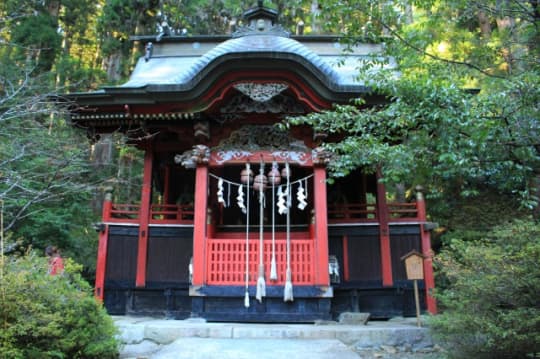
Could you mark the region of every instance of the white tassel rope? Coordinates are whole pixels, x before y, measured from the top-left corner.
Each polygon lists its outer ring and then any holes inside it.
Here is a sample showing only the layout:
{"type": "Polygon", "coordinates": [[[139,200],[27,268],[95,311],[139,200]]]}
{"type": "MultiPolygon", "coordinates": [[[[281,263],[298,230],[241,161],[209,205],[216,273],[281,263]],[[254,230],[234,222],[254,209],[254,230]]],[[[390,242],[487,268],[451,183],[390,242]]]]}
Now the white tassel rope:
{"type": "Polygon", "coordinates": [[[294,301],[293,292],[292,278],[291,263],[291,251],[290,247],[291,243],[290,234],[290,215],[291,199],[290,176],[290,171],[288,162],[286,162],[287,183],[286,187],[287,195],[287,202],[286,225],[286,255],[287,265],[286,276],[286,280],[284,288],[284,302],[294,301]]]}
{"type": "Polygon", "coordinates": [[[248,179],[246,183],[246,209],[245,207],[246,213],[246,241],[245,246],[246,244],[245,257],[246,262],[245,265],[245,289],[244,306],[248,309],[250,305],[249,298],[249,205],[250,205],[249,186],[250,179],[249,178],[250,168],[250,164],[246,162],[246,171],[248,175],[248,179]]]}
{"type": "Polygon", "coordinates": [[[266,296],[266,288],[264,268],[264,262],[263,258],[264,250],[264,242],[263,238],[264,234],[263,230],[264,220],[264,184],[263,180],[264,172],[264,163],[261,161],[259,173],[261,179],[261,183],[259,185],[259,246],[259,270],[256,291],[256,299],[262,304],[262,298],[266,296]]]}
{"type": "Polygon", "coordinates": [[[270,280],[275,281],[278,279],[277,273],[277,269],[275,249],[275,179],[274,177],[277,170],[277,163],[273,161],[272,167],[273,171],[272,172],[272,176],[271,180],[272,186],[272,240],[272,252],[271,261],[270,276],[270,280]]]}

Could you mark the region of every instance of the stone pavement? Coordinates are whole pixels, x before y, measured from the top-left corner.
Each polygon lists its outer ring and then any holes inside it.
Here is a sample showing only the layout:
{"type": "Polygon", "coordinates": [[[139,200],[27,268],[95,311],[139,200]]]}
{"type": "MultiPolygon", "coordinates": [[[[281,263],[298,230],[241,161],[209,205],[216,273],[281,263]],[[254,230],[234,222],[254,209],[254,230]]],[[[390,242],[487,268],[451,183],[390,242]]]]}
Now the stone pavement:
{"type": "Polygon", "coordinates": [[[120,338],[124,344],[120,358],[154,359],[185,358],[196,359],[217,358],[224,359],[233,358],[237,359],[250,358],[264,359],[277,358],[297,359],[372,358],[439,358],[435,354],[440,350],[432,341],[427,328],[416,326],[415,318],[404,318],[388,321],[370,321],[365,325],[350,325],[333,322],[324,322],[317,324],[207,323],[202,319],[172,320],[123,316],[115,318],[116,325],[120,330],[120,338]]]}

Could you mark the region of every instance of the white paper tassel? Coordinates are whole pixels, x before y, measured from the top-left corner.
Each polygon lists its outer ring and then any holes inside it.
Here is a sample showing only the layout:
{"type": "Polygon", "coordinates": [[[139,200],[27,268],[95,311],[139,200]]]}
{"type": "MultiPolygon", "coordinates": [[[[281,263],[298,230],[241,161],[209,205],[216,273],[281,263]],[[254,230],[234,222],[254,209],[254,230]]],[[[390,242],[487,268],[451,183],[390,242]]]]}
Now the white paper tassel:
{"type": "Polygon", "coordinates": [[[278,182],[276,180],[276,174],[279,174],[278,166],[275,160],[272,165],[272,169],[271,173],[272,175],[271,179],[272,189],[272,252],[271,256],[270,277],[270,281],[276,281],[278,278],[277,274],[277,270],[275,248],[275,186],[278,182]]]}
{"type": "Polygon", "coordinates": [[[291,277],[292,279],[292,274],[290,269],[287,269],[286,276],[286,280],[284,290],[284,302],[293,301],[294,301],[293,292],[293,287],[291,277]]]}
{"type": "Polygon", "coordinates": [[[294,300],[293,293],[292,279],[291,264],[291,253],[290,224],[290,216],[291,196],[290,173],[289,165],[290,164],[286,163],[287,183],[286,187],[287,195],[287,208],[286,223],[286,252],[287,259],[286,280],[284,290],[284,301],[286,302],[294,300]]]}
{"type": "Polygon", "coordinates": [[[244,300],[244,306],[247,308],[251,307],[250,306],[249,293],[246,289],[244,300]]]}
{"type": "Polygon", "coordinates": [[[266,287],[264,275],[264,265],[260,265],[259,268],[259,275],[257,283],[256,294],[256,299],[260,302],[262,303],[262,298],[266,296],[266,287]]]}
{"type": "Polygon", "coordinates": [[[273,253],[271,261],[270,276],[270,280],[272,280],[274,281],[278,279],[277,272],[277,268],[275,256],[275,253],[273,253]]]}

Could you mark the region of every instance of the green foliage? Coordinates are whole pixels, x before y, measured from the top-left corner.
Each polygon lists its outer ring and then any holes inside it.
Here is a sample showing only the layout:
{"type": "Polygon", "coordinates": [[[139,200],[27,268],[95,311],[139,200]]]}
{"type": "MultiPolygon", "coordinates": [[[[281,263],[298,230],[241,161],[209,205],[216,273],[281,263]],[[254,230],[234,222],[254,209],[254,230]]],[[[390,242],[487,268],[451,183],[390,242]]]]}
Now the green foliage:
{"type": "Polygon", "coordinates": [[[84,64],[82,60],[67,56],[65,56],[58,59],[55,64],[54,70],[57,74],[57,79],[58,85],[62,87],[65,92],[75,91],[80,89],[91,90],[96,90],[102,84],[106,82],[105,74],[102,70],[93,68],[84,64]]]}
{"type": "Polygon", "coordinates": [[[80,266],[71,261],[66,261],[65,274],[54,276],[48,275],[46,259],[32,253],[24,257],[7,257],[3,272],[3,278],[0,289],[0,358],[114,358],[118,356],[119,344],[115,337],[116,331],[113,321],[92,295],[90,286],[80,276],[80,266]]]}
{"type": "Polygon", "coordinates": [[[65,249],[70,249],[71,231],[79,231],[78,226],[87,226],[93,217],[89,205],[92,188],[100,179],[91,174],[89,148],[85,146],[86,140],[80,138],[81,134],[62,123],[50,119],[52,123],[35,113],[24,114],[20,113],[12,118],[4,118],[0,132],[0,149],[2,156],[0,163],[0,198],[4,200],[6,209],[5,218],[5,229],[13,232],[15,238],[22,238],[23,245],[30,245],[43,248],[48,242],[53,242],[65,249]]]}
{"type": "MultiPolygon", "coordinates": [[[[360,110],[355,106],[341,106],[329,111],[291,119],[290,124],[310,124],[318,131],[334,134],[324,146],[337,155],[330,168],[332,176],[344,176],[357,167],[371,168],[382,167],[387,182],[399,182],[411,187],[418,183],[424,184],[430,196],[450,200],[456,196],[468,197],[488,188],[521,198],[522,206],[531,209],[538,206],[539,188],[530,182],[540,171],[539,119],[540,88],[536,85],[540,79],[537,41],[540,35],[536,25],[540,17],[529,2],[486,2],[482,7],[477,1],[363,1],[328,1],[321,1],[331,28],[341,27],[349,44],[370,40],[384,43],[381,53],[360,63],[360,78],[376,93],[389,99],[388,103],[360,110]],[[502,24],[483,34],[477,19],[483,11],[489,15],[488,24],[502,24]]],[[[370,97],[358,100],[361,105],[370,97]]]]}
{"type": "Polygon", "coordinates": [[[540,224],[527,220],[504,224],[485,235],[484,239],[476,242],[457,240],[452,241],[451,245],[436,258],[436,263],[440,265],[450,284],[448,288],[437,295],[443,314],[432,317],[431,326],[435,334],[448,349],[449,354],[457,358],[518,358],[533,357],[540,353],[540,306],[538,300],[540,289],[540,224]]]}
{"type": "Polygon", "coordinates": [[[180,34],[183,29],[187,30],[189,34],[199,34],[222,35],[229,32],[230,22],[240,18],[243,10],[242,6],[244,2],[236,0],[214,0],[208,1],[192,0],[182,1],[182,6],[178,6],[178,0],[164,0],[160,9],[162,15],[166,16],[169,25],[176,34],[180,34]]]}

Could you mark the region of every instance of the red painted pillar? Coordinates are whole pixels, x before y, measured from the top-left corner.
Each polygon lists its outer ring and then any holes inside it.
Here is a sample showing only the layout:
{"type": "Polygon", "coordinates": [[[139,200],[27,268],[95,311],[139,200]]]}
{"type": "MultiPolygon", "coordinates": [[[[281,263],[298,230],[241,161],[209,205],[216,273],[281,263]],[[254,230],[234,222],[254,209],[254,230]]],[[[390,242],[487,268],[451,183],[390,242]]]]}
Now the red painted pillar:
{"type": "Polygon", "coordinates": [[[380,252],[381,254],[382,282],[383,286],[392,286],[393,282],[390,241],[389,226],[388,222],[389,222],[388,208],[386,200],[386,192],[384,184],[379,181],[382,176],[379,170],[377,173],[377,207],[379,226],[380,252]]]}
{"type": "MultiPolygon", "coordinates": [[[[106,270],[107,260],[108,238],[109,226],[106,224],[104,224],[104,228],[100,229],[98,247],[96,269],[95,287],[94,292],[95,297],[102,302],[104,298],[104,286],[106,270]]],[[[110,217],[110,215],[112,204],[111,193],[107,193],[103,204],[102,215],[102,219],[105,223],[110,217]]]]}
{"type": "Polygon", "coordinates": [[[315,222],[315,250],[316,262],[315,273],[315,284],[318,285],[328,286],[330,283],[328,267],[328,234],[327,211],[326,178],[326,171],[324,167],[320,166],[316,166],[314,169],[314,192],[315,222]]]}
{"type": "Polygon", "coordinates": [[[207,209],[208,173],[208,167],[204,164],[198,164],[196,169],[195,184],[194,221],[193,254],[193,269],[192,286],[201,286],[204,284],[205,272],[205,258],[206,236],[206,229],[207,223],[206,219],[207,209]]]}
{"type": "Polygon", "coordinates": [[[146,283],[147,255],[148,247],[148,234],[150,215],[152,184],[153,151],[150,145],[146,150],[144,158],[144,169],[142,189],[141,200],[139,212],[139,229],[138,252],[137,259],[136,282],[136,287],[144,287],[146,283]]]}
{"type": "Polygon", "coordinates": [[[105,199],[103,204],[102,213],[102,221],[106,222],[110,220],[111,219],[112,205],[112,195],[109,191],[109,193],[106,193],[105,199]]]}
{"type": "MultiPolygon", "coordinates": [[[[435,287],[432,261],[433,253],[431,248],[430,233],[425,229],[423,224],[420,225],[421,235],[421,241],[422,253],[424,256],[424,276],[425,290],[426,304],[428,312],[435,315],[437,312],[436,302],[433,293],[435,287]]],[[[423,189],[418,185],[416,194],[417,200],[417,205],[418,217],[421,222],[426,222],[427,219],[425,202],[424,197],[421,191],[423,189]]]]}

